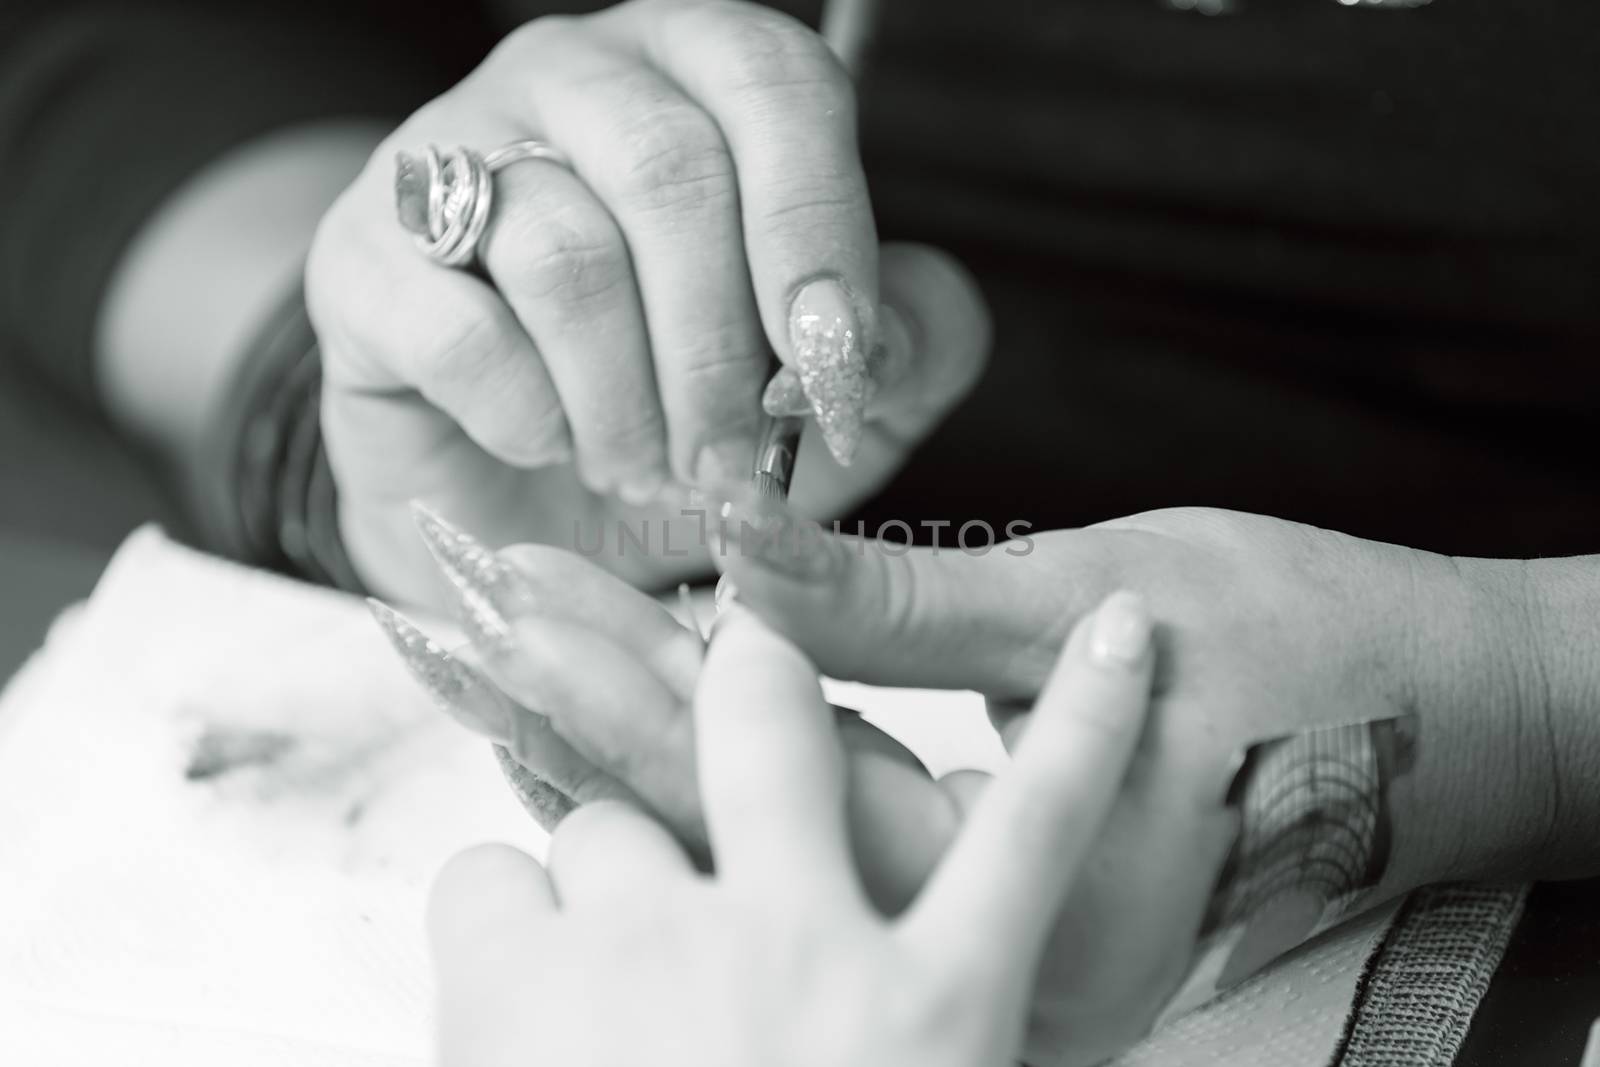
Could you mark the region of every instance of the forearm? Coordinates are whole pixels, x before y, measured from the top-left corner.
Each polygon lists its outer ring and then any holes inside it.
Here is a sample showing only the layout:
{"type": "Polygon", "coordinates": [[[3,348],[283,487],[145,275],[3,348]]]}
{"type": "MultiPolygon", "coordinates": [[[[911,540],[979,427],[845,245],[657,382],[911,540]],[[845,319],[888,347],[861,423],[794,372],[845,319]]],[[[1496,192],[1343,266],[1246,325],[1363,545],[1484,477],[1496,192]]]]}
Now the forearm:
{"type": "Polygon", "coordinates": [[[194,455],[234,369],[263,322],[299,283],[304,259],[320,217],[359,170],[384,130],[371,122],[313,124],[280,131],[243,146],[215,161],[178,189],[144,227],[119,262],[108,287],[97,330],[97,381],[103,400],[118,421],[180,465],[194,455]]]}
{"type": "Polygon", "coordinates": [[[1417,880],[1575,878],[1600,872],[1600,697],[1600,556],[1528,561],[1428,558],[1416,587],[1417,624],[1410,659],[1418,665],[1411,695],[1420,716],[1416,775],[1402,783],[1395,802],[1413,808],[1410,863],[1417,880]]]}
{"type": "Polygon", "coordinates": [[[1536,858],[1533,873],[1540,878],[1582,877],[1600,873],[1600,724],[1600,555],[1530,561],[1518,567],[1523,577],[1526,626],[1531,636],[1527,659],[1517,665],[1517,686],[1522,695],[1525,743],[1534,750],[1543,745],[1551,772],[1542,804],[1547,819],[1548,839],[1536,858]]]}
{"type": "MultiPolygon", "coordinates": [[[[490,42],[473,13],[465,11],[444,34],[414,15],[426,7],[412,0],[377,5],[303,0],[229,0],[225,3],[174,3],[169,0],[87,0],[41,5],[0,0],[0,153],[8,162],[7,196],[0,207],[0,332],[7,339],[0,358],[19,360],[90,408],[109,392],[98,380],[112,275],[136,260],[129,246],[144,244],[182,198],[175,192],[244,146],[278,132],[337,119],[400,116],[458,77],[490,42]]],[[[282,243],[293,247],[298,203],[292,181],[216,229],[225,235],[255,222],[250,239],[279,240],[264,224],[283,223],[282,243]]],[[[213,289],[226,290],[231,280],[214,278],[203,262],[188,264],[188,276],[203,279],[176,313],[166,313],[163,331],[201,313],[213,289]]],[[[200,244],[200,255],[223,258],[230,252],[200,244]]],[[[127,382],[120,378],[110,391],[119,398],[127,382]]]]}

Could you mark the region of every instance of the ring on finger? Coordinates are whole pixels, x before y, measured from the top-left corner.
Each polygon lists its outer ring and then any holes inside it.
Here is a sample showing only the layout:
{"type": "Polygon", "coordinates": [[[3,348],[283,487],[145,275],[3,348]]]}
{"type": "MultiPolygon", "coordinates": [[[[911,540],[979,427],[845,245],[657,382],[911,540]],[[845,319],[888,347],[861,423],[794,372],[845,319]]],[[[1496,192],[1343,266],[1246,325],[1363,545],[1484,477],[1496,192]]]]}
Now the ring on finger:
{"type": "Polygon", "coordinates": [[[511,142],[484,155],[463,146],[445,154],[430,144],[421,159],[402,152],[397,155],[395,185],[397,218],[426,256],[445,267],[466,268],[476,262],[493,206],[493,173],[520,161],[545,160],[570,168],[570,159],[558,149],[542,141],[527,139],[511,142]]]}

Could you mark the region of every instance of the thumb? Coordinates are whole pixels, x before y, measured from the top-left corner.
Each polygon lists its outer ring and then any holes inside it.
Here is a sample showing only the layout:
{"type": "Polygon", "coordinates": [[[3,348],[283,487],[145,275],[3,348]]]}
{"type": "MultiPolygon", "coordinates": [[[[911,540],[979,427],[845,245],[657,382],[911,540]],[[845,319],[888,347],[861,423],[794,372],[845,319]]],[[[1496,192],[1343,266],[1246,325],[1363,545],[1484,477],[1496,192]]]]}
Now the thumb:
{"type": "Polygon", "coordinates": [[[798,518],[778,500],[747,494],[722,501],[717,563],[734,585],[740,603],[807,652],[822,672],[834,677],[891,686],[974,689],[1003,700],[1032,696],[1049,673],[1068,623],[1054,590],[1039,575],[1021,543],[1001,544],[982,555],[946,548],[920,548],[881,540],[839,536],[815,522],[798,518]]]}

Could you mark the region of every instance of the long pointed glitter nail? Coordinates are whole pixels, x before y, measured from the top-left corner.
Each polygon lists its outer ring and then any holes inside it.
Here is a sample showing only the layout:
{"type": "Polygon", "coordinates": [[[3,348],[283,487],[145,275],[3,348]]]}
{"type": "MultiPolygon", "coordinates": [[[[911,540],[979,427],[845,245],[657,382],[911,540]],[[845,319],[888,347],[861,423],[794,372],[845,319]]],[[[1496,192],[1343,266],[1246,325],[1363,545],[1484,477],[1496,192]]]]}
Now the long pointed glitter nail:
{"type": "Polygon", "coordinates": [[[512,627],[507,617],[516,615],[530,594],[522,577],[486,546],[419,501],[411,504],[414,518],[425,544],[456,594],[463,625],[474,644],[485,653],[502,655],[515,647],[512,627]]]}
{"type": "Polygon", "coordinates": [[[678,594],[680,610],[683,616],[683,621],[687,628],[691,630],[700,641],[702,648],[705,648],[705,638],[699,624],[691,591],[687,582],[680,583],[677,590],[678,594]]]}
{"type": "Polygon", "coordinates": [[[862,435],[869,377],[864,334],[858,311],[839,279],[822,277],[807,284],[796,295],[790,307],[789,332],[795,367],[824,439],[835,458],[842,466],[851,462],[862,435]]]}
{"type": "Polygon", "coordinates": [[[368,597],[367,603],[375,620],[413,677],[441,709],[467,728],[500,744],[508,744],[512,737],[515,710],[493,686],[469,666],[448,653],[410,620],[380,601],[368,597]]]}
{"type": "Polygon", "coordinates": [[[523,806],[545,830],[550,831],[577,806],[576,802],[551,784],[521,765],[507,748],[497,744],[493,750],[498,764],[514,793],[523,806]]]}
{"type": "MultiPolygon", "coordinates": [[[[874,399],[884,388],[898,384],[910,369],[913,355],[903,318],[888,305],[879,308],[879,330],[883,338],[866,357],[867,377],[865,392],[865,405],[870,407],[874,399]]],[[[790,367],[780,367],[763,390],[762,409],[772,417],[803,417],[813,414],[813,407],[805,392],[799,372],[790,367]]]]}

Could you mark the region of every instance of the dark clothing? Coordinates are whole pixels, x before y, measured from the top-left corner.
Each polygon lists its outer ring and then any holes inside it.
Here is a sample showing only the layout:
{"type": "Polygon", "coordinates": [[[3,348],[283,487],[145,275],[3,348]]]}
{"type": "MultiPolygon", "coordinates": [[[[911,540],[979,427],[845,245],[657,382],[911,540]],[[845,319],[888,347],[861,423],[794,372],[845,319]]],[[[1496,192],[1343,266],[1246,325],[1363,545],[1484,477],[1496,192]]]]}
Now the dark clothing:
{"type": "MultiPolygon", "coordinates": [[[[996,312],[997,348],[988,379],[868,514],[878,518],[1027,518],[1043,529],[1178,503],[1238,507],[1450,552],[1506,555],[1600,551],[1600,500],[1592,441],[1600,392],[1600,15],[1587,0],[1442,0],[1417,10],[1356,10],[1328,0],[1249,0],[1239,16],[1214,18],[1164,9],[1157,0],[885,0],[877,47],[862,78],[862,138],[883,236],[943,243],[969,262],[996,312]]],[[[355,114],[401,115],[449,85],[479,59],[507,24],[467,5],[361,1],[24,4],[0,1],[0,358],[22,356],[62,388],[92,402],[88,352],[96,307],[116,255],[161,198],[209,157],[278,125],[355,114]]],[[[819,3],[783,5],[814,20],[819,3]]]]}

